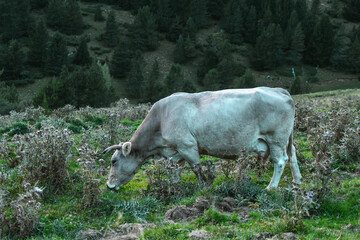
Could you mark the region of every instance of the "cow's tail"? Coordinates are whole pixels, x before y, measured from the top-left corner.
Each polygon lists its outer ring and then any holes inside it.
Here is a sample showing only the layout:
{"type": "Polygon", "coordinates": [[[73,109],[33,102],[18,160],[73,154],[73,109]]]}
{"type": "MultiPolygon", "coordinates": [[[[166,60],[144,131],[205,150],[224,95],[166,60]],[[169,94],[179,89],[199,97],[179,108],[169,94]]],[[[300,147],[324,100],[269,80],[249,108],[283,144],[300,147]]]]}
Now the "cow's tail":
{"type": "Polygon", "coordinates": [[[289,142],[287,148],[287,152],[289,160],[291,160],[293,153],[293,146],[292,148],[293,144],[293,130],[292,130],[290,135],[289,138],[289,142]]]}

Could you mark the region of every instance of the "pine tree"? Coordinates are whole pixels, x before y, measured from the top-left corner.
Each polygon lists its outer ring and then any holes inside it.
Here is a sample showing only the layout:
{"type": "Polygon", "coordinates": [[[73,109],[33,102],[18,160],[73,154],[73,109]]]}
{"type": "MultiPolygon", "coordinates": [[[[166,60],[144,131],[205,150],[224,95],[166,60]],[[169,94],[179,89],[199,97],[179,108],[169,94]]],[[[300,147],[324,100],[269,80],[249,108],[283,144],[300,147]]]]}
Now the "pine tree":
{"type": "Polygon", "coordinates": [[[245,35],[245,41],[250,43],[254,43],[256,42],[257,32],[257,17],[256,10],[255,6],[252,5],[246,18],[245,23],[245,30],[246,28],[245,35]]]}
{"type": "Polygon", "coordinates": [[[183,72],[180,65],[178,64],[173,64],[168,74],[165,79],[164,93],[162,94],[165,96],[169,95],[173,93],[182,91],[183,84],[184,80],[183,72]]]}
{"type": "Polygon", "coordinates": [[[55,33],[51,39],[47,55],[46,70],[48,74],[53,75],[58,75],[61,71],[63,67],[67,65],[68,61],[68,52],[67,50],[65,41],[63,37],[59,32],[55,32],[55,33]]]}
{"type": "Polygon", "coordinates": [[[140,49],[144,51],[149,50],[155,50],[158,46],[157,26],[154,15],[151,12],[149,7],[146,6],[139,9],[137,14],[135,18],[133,26],[131,28],[132,38],[135,49],[140,49]]]}
{"type": "Polygon", "coordinates": [[[184,46],[184,52],[186,59],[187,60],[191,59],[197,56],[197,52],[194,41],[189,37],[191,36],[189,36],[185,39],[184,46]]]}
{"type": "Polygon", "coordinates": [[[96,8],[94,15],[94,21],[101,22],[105,20],[104,15],[103,17],[101,7],[99,4],[96,8]]]}
{"type": "Polygon", "coordinates": [[[83,31],[83,26],[84,26],[80,9],[80,7],[77,0],[67,0],[65,4],[65,11],[63,27],[63,32],[67,34],[73,34],[77,35],[82,33],[83,31]]]}
{"type": "Polygon", "coordinates": [[[239,44],[243,43],[243,39],[244,25],[243,20],[241,7],[237,8],[229,23],[228,24],[228,30],[230,34],[230,36],[229,38],[231,43],[238,44],[239,44]]]}
{"type": "Polygon", "coordinates": [[[303,57],[303,53],[305,49],[305,43],[304,45],[305,37],[302,28],[301,23],[298,23],[298,24],[295,29],[295,31],[291,37],[291,42],[288,59],[292,64],[298,65],[301,61],[303,57]]]}
{"type": "Polygon", "coordinates": [[[339,17],[341,12],[341,8],[340,1],[338,0],[332,0],[330,9],[328,10],[328,14],[333,17],[336,18],[338,18],[339,17]]]}
{"type": "Polygon", "coordinates": [[[64,25],[65,9],[65,5],[64,1],[60,0],[50,0],[48,4],[47,10],[46,21],[48,26],[53,29],[60,31],[62,30],[64,25]]]}
{"type": "Polygon", "coordinates": [[[212,69],[208,71],[208,72],[205,76],[203,82],[203,89],[206,90],[215,91],[220,89],[220,75],[217,69],[212,69]]]}
{"type": "Polygon", "coordinates": [[[299,77],[296,77],[291,87],[290,93],[293,95],[295,95],[303,93],[304,91],[303,81],[302,81],[301,77],[297,76],[299,77]]]}
{"type": "Polygon", "coordinates": [[[173,54],[174,62],[177,63],[184,63],[186,60],[184,48],[185,47],[185,43],[183,38],[182,35],[180,35],[178,41],[177,39],[176,45],[174,49],[173,54]]]}
{"type": "Polygon", "coordinates": [[[168,32],[172,24],[171,10],[169,6],[169,0],[152,0],[151,3],[151,10],[154,14],[155,12],[155,17],[157,18],[158,30],[161,32],[168,32]]]}
{"type": "Polygon", "coordinates": [[[207,4],[205,0],[192,0],[190,6],[190,15],[194,21],[196,27],[199,28],[203,28],[206,24],[208,19],[207,8],[206,4],[207,4]]]}
{"type": "Polygon", "coordinates": [[[224,5],[225,5],[223,0],[208,0],[207,3],[207,10],[209,14],[213,19],[218,20],[222,18],[224,14],[224,5]]]}
{"type": "Polygon", "coordinates": [[[182,32],[183,28],[181,22],[181,20],[179,16],[176,16],[176,17],[171,26],[169,31],[166,35],[166,39],[173,42],[177,42],[176,41],[179,37],[179,36],[182,32]]]}
{"type": "Polygon", "coordinates": [[[289,21],[290,16],[293,12],[293,1],[291,0],[282,0],[277,2],[277,10],[278,8],[277,15],[276,13],[278,19],[277,23],[279,23],[282,28],[282,29],[286,29],[287,25],[289,21]]]}
{"type": "Polygon", "coordinates": [[[300,21],[302,22],[305,18],[307,14],[308,9],[307,2],[308,1],[300,0],[296,0],[294,9],[297,11],[297,14],[300,21]]]}
{"type": "Polygon", "coordinates": [[[316,25],[307,49],[307,55],[306,61],[311,64],[325,66],[329,64],[329,60],[332,53],[334,36],[333,29],[328,16],[324,15],[316,25]]]}
{"type": "Polygon", "coordinates": [[[340,26],[338,31],[334,39],[334,47],[332,55],[330,59],[331,64],[334,69],[343,71],[348,69],[350,63],[349,62],[349,55],[348,57],[350,47],[351,45],[351,41],[349,37],[347,35],[345,31],[345,27],[341,26],[340,26]]]}
{"type": "Polygon", "coordinates": [[[122,78],[126,76],[129,72],[131,68],[131,63],[132,53],[129,46],[130,44],[124,40],[120,40],[119,44],[118,45],[115,49],[110,63],[110,71],[112,75],[113,76],[117,78],[122,78]]]}
{"type": "Polygon", "coordinates": [[[92,59],[91,58],[88,50],[87,41],[85,37],[82,37],[78,48],[74,58],[73,61],[74,64],[79,65],[89,65],[92,63],[92,59]]]}
{"type": "Polygon", "coordinates": [[[320,7],[320,0],[313,0],[312,3],[310,10],[312,14],[316,16],[321,14],[320,7]]]}
{"type": "Polygon", "coordinates": [[[183,33],[183,35],[185,38],[190,37],[192,41],[193,39],[195,42],[196,38],[196,35],[197,29],[194,22],[192,18],[191,17],[187,20],[183,33]]]}
{"type": "Polygon", "coordinates": [[[104,77],[100,68],[94,61],[91,66],[86,75],[87,75],[86,88],[86,105],[89,105],[95,107],[102,107],[106,105],[108,96],[108,90],[106,87],[106,83],[104,77]]]}
{"type": "Polygon", "coordinates": [[[31,9],[40,9],[45,8],[48,4],[48,0],[30,0],[30,3],[31,9]]]}
{"type": "Polygon", "coordinates": [[[160,81],[159,63],[156,59],[152,66],[152,69],[149,75],[145,80],[143,87],[143,91],[142,100],[144,102],[149,102],[153,103],[159,100],[162,96],[161,97],[161,93],[163,90],[160,81]]]}
{"type": "Polygon", "coordinates": [[[129,98],[136,99],[141,99],[142,97],[142,92],[144,81],[144,77],[143,73],[144,63],[141,52],[137,51],[137,52],[131,62],[131,69],[128,77],[126,81],[126,85],[127,95],[129,98]]]}
{"type": "Polygon", "coordinates": [[[346,2],[345,0],[345,5],[343,11],[343,16],[348,20],[354,22],[360,22],[360,1],[358,0],[347,0],[346,2]]]}
{"type": "Polygon", "coordinates": [[[360,41],[358,37],[356,37],[352,43],[348,53],[349,68],[350,72],[355,73],[360,73],[360,41]]]}
{"type": "Polygon", "coordinates": [[[47,58],[47,49],[48,45],[49,37],[45,24],[41,19],[37,24],[33,32],[30,37],[30,47],[29,45],[30,51],[28,57],[30,63],[34,66],[39,67],[43,69],[45,67],[47,58]]]}
{"type": "Polygon", "coordinates": [[[0,1],[0,29],[1,37],[3,41],[8,42],[13,39],[17,39],[23,37],[27,37],[30,32],[30,28],[33,23],[33,20],[30,14],[30,6],[28,0],[14,0],[10,1],[0,1]]]}
{"type": "Polygon", "coordinates": [[[245,88],[251,88],[256,87],[256,81],[254,77],[250,68],[247,68],[243,76],[242,77],[243,80],[242,81],[244,85],[242,86],[245,88]]]}
{"type": "Polygon", "coordinates": [[[104,34],[102,34],[102,40],[103,40],[105,45],[109,47],[114,47],[117,45],[118,41],[118,26],[115,19],[115,13],[114,11],[110,11],[106,21],[105,30],[104,34]]]}
{"type": "Polygon", "coordinates": [[[299,23],[299,22],[298,18],[297,13],[294,9],[291,14],[289,19],[288,20],[287,26],[284,34],[284,38],[287,40],[286,45],[288,48],[291,44],[292,40],[292,35],[293,37],[295,30],[296,32],[296,28],[299,23]]]}
{"type": "Polygon", "coordinates": [[[20,78],[21,78],[21,74],[24,68],[24,56],[25,56],[21,45],[18,40],[11,40],[7,48],[5,50],[2,56],[0,56],[0,65],[3,71],[1,78],[4,80],[16,80],[20,78]]]}

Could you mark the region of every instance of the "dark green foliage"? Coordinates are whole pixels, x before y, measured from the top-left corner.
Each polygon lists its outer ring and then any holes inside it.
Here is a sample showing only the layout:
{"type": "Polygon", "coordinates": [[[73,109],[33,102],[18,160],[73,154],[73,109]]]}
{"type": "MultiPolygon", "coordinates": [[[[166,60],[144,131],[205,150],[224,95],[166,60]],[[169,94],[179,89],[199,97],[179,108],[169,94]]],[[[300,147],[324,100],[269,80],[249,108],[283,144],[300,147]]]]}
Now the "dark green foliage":
{"type": "Polygon", "coordinates": [[[158,30],[161,32],[168,32],[172,24],[171,10],[169,6],[169,0],[152,0],[151,3],[150,8],[151,6],[151,10],[154,14],[156,18],[158,26],[158,30]]]}
{"type": "Polygon", "coordinates": [[[177,63],[184,63],[186,60],[185,52],[184,47],[185,49],[185,43],[183,38],[182,35],[180,35],[178,41],[177,39],[176,45],[174,49],[173,54],[174,62],[177,63]]]}
{"type": "Polygon", "coordinates": [[[28,57],[28,61],[34,66],[44,69],[46,64],[47,56],[47,50],[46,52],[48,45],[49,37],[45,24],[41,19],[37,24],[33,32],[30,36],[30,47],[29,45],[30,51],[28,57]]]}
{"type": "Polygon", "coordinates": [[[29,131],[27,123],[21,122],[16,122],[14,123],[13,123],[9,126],[2,128],[0,128],[0,134],[6,134],[12,137],[13,136],[16,134],[24,134],[29,133],[29,131]]]}
{"type": "Polygon", "coordinates": [[[118,31],[118,24],[116,23],[115,16],[115,12],[111,10],[107,18],[105,27],[105,31],[102,35],[101,37],[105,45],[109,47],[114,47],[117,45],[118,41],[119,34],[118,31]]]}
{"type": "Polygon", "coordinates": [[[360,2],[357,0],[346,0],[345,3],[345,5],[343,11],[343,16],[348,20],[354,22],[360,22],[360,2]]]}
{"type": "Polygon", "coordinates": [[[263,69],[271,69],[281,64],[283,56],[283,48],[284,44],[283,40],[282,31],[280,25],[270,24],[261,34],[257,39],[253,54],[250,59],[253,67],[260,70],[263,69]]]}
{"type": "Polygon", "coordinates": [[[303,57],[303,53],[305,50],[305,36],[302,29],[301,23],[299,23],[296,27],[294,32],[291,37],[291,43],[287,58],[288,58],[289,62],[295,65],[296,65],[300,64],[303,57]]]}
{"type": "Polygon", "coordinates": [[[247,42],[251,43],[255,43],[256,42],[257,32],[257,17],[256,8],[252,5],[247,16],[246,17],[244,24],[245,29],[244,36],[245,38],[243,39],[247,42]]]}
{"type": "Polygon", "coordinates": [[[184,53],[187,61],[197,56],[197,51],[196,49],[194,40],[191,39],[189,35],[185,40],[184,45],[184,53]]]}
{"type": "Polygon", "coordinates": [[[35,105],[43,106],[45,99],[49,108],[52,109],[62,107],[68,103],[77,107],[83,107],[87,106],[100,107],[108,105],[112,99],[111,90],[111,86],[106,86],[105,78],[98,64],[93,63],[89,69],[79,68],[70,73],[67,69],[63,69],[60,76],[54,79],[44,88],[43,88],[33,100],[35,105]]]}
{"type": "Polygon", "coordinates": [[[297,13],[294,9],[291,14],[289,19],[288,20],[286,29],[284,33],[284,36],[286,47],[288,47],[291,45],[292,39],[293,36],[297,26],[299,24],[298,15],[297,17],[297,13]]]}
{"type": "Polygon", "coordinates": [[[80,120],[80,119],[73,118],[71,119],[65,119],[65,120],[68,124],[69,122],[68,129],[77,134],[83,132],[83,129],[86,130],[89,128],[87,124],[80,120]]]}
{"type": "Polygon", "coordinates": [[[329,60],[331,56],[333,48],[334,34],[333,28],[331,24],[330,20],[328,16],[324,15],[316,25],[313,33],[307,47],[306,58],[305,60],[309,63],[316,65],[325,66],[329,64],[329,60]]]}
{"type": "Polygon", "coordinates": [[[224,5],[226,1],[222,0],[208,0],[207,3],[207,11],[212,18],[218,20],[223,17],[224,13],[224,5]]]}
{"type": "Polygon", "coordinates": [[[187,20],[183,33],[183,35],[185,38],[190,37],[191,40],[195,41],[196,37],[197,27],[196,27],[194,22],[192,18],[191,17],[187,20]]]}
{"type": "Polygon", "coordinates": [[[121,78],[126,76],[129,72],[131,68],[131,58],[133,54],[132,53],[128,42],[124,40],[120,40],[117,47],[116,47],[110,63],[110,71],[112,75],[113,76],[117,78],[121,78]]]}
{"type": "Polygon", "coordinates": [[[232,197],[237,198],[241,197],[249,202],[255,202],[257,196],[264,192],[264,190],[258,185],[254,182],[250,180],[245,178],[240,179],[227,181],[216,187],[215,192],[218,195],[222,197],[228,197],[228,196],[232,197]]]}
{"type": "Polygon", "coordinates": [[[88,114],[90,115],[85,115],[84,120],[86,122],[91,126],[95,128],[104,124],[105,120],[105,118],[95,114],[93,115],[92,115],[88,114]]]}
{"type": "Polygon", "coordinates": [[[48,26],[53,29],[61,30],[63,26],[64,17],[65,13],[65,6],[64,1],[58,0],[50,0],[48,4],[47,11],[47,16],[46,21],[48,26]]]}
{"type": "Polygon", "coordinates": [[[2,0],[4,1],[0,1],[0,34],[2,40],[6,42],[10,41],[10,40],[28,36],[30,32],[33,21],[29,11],[30,9],[29,0],[16,0],[8,1],[2,0]]]}
{"type": "MultiPolygon", "coordinates": [[[[17,90],[15,86],[13,85],[10,87],[5,84],[5,83],[0,81],[0,115],[4,115],[9,113],[11,110],[15,110],[18,106],[19,99],[17,90]]],[[[1,77],[1,73],[0,75],[1,77]]]]}
{"type": "Polygon", "coordinates": [[[21,75],[24,69],[24,59],[25,55],[22,46],[19,41],[15,40],[11,40],[8,46],[8,47],[3,48],[0,57],[0,65],[2,69],[3,67],[3,73],[1,77],[2,79],[7,80],[15,80],[21,78],[21,75]]]}
{"type": "Polygon", "coordinates": [[[313,0],[311,4],[311,6],[310,10],[311,14],[315,15],[319,15],[320,13],[320,4],[321,4],[320,0],[313,0]]]}
{"type": "Polygon", "coordinates": [[[48,4],[48,0],[30,0],[30,3],[31,9],[38,9],[45,8],[48,4]]]}
{"type": "Polygon", "coordinates": [[[157,26],[155,19],[155,17],[151,12],[149,7],[146,6],[139,9],[134,21],[134,23],[131,27],[130,32],[131,30],[132,44],[134,45],[134,49],[139,49],[145,51],[149,51],[155,50],[158,46],[157,26]]]}
{"type": "Polygon", "coordinates": [[[144,85],[143,86],[143,90],[142,101],[145,102],[149,102],[153,103],[160,99],[162,97],[161,94],[163,90],[162,88],[163,88],[162,84],[160,81],[160,76],[158,60],[157,62],[156,59],[152,66],[152,69],[150,73],[145,79],[144,85]]]}
{"type": "Polygon", "coordinates": [[[176,17],[171,26],[169,30],[166,35],[166,39],[170,40],[168,41],[176,42],[179,37],[179,36],[182,32],[183,27],[181,23],[181,20],[179,16],[176,16],[176,17]]]}
{"type": "Polygon", "coordinates": [[[171,67],[169,74],[168,74],[165,79],[164,94],[162,95],[166,96],[169,95],[173,93],[182,91],[182,88],[184,84],[184,78],[182,69],[180,65],[178,64],[173,64],[171,67]]]}
{"type": "Polygon", "coordinates": [[[239,6],[238,8],[236,8],[233,15],[228,18],[226,26],[227,30],[230,34],[230,36],[229,38],[231,43],[240,44],[243,42],[244,22],[242,14],[242,10],[239,6]]]}
{"type": "Polygon", "coordinates": [[[81,34],[83,30],[83,26],[84,26],[81,13],[79,4],[77,0],[67,0],[65,4],[65,12],[63,26],[63,32],[67,34],[81,34]]]}
{"type": "Polygon", "coordinates": [[[65,41],[63,36],[58,32],[55,32],[50,41],[49,50],[48,48],[46,67],[46,72],[51,75],[58,75],[61,71],[62,68],[68,64],[68,54],[65,41]]]}
{"type": "Polygon", "coordinates": [[[83,36],[81,39],[80,43],[73,60],[73,63],[77,65],[90,65],[92,61],[88,49],[86,37],[83,36]]]}
{"type": "Polygon", "coordinates": [[[304,93],[304,88],[303,84],[304,85],[303,81],[301,77],[297,76],[294,81],[291,87],[290,94],[295,95],[299,94],[304,93]]]}
{"type": "Polygon", "coordinates": [[[332,0],[331,2],[331,6],[329,10],[327,11],[329,15],[335,18],[339,17],[342,11],[341,7],[340,0],[332,0]]]}
{"type": "Polygon", "coordinates": [[[144,78],[143,71],[145,64],[144,60],[140,51],[138,50],[135,55],[131,61],[131,67],[129,75],[127,79],[126,80],[126,93],[129,98],[141,99],[142,90],[144,82],[144,78]]]}
{"type": "Polygon", "coordinates": [[[192,0],[190,4],[190,10],[189,12],[190,16],[193,20],[196,27],[196,28],[200,28],[204,27],[207,23],[208,17],[207,11],[206,0],[192,0]]]}
{"type": "Polygon", "coordinates": [[[100,22],[105,20],[104,15],[103,17],[101,7],[99,4],[96,8],[94,15],[94,21],[96,21],[100,22]]]}
{"type": "Polygon", "coordinates": [[[203,80],[204,90],[209,90],[213,91],[221,89],[220,88],[220,75],[217,69],[212,69],[208,71],[203,80]]]}
{"type": "Polygon", "coordinates": [[[360,71],[360,41],[358,37],[356,37],[352,43],[350,48],[349,51],[348,57],[349,65],[349,71],[355,73],[359,73],[360,71]]]}
{"type": "Polygon", "coordinates": [[[252,88],[256,87],[256,81],[252,73],[251,69],[247,68],[244,74],[241,78],[241,82],[243,83],[243,88],[252,88]]]}
{"type": "Polygon", "coordinates": [[[294,9],[297,11],[297,15],[298,15],[300,21],[303,21],[305,19],[307,12],[308,7],[307,6],[307,1],[300,0],[296,0],[294,9]]]}
{"type": "Polygon", "coordinates": [[[330,59],[331,64],[334,69],[341,70],[348,69],[349,65],[349,60],[348,56],[350,47],[351,45],[351,41],[350,39],[345,32],[345,28],[341,26],[338,31],[337,34],[334,39],[334,47],[332,55],[330,59]]]}

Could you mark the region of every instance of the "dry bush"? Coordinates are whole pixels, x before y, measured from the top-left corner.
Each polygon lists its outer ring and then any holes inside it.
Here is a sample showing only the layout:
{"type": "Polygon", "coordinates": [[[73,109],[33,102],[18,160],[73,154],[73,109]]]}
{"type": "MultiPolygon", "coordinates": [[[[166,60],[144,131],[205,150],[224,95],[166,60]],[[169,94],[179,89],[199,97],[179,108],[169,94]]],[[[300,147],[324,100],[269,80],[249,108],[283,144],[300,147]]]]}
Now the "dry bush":
{"type": "Polygon", "coordinates": [[[29,236],[39,223],[39,211],[41,207],[41,203],[39,202],[41,199],[43,190],[37,187],[33,187],[28,183],[24,184],[25,194],[20,194],[17,199],[9,203],[4,200],[5,193],[0,191],[0,216],[1,226],[0,239],[6,232],[9,236],[19,238],[17,237],[24,238],[29,236]],[[5,213],[5,208],[10,208],[12,213],[11,215],[5,213]]]}
{"type": "Polygon", "coordinates": [[[107,174],[106,164],[104,160],[99,158],[96,150],[91,149],[89,145],[85,144],[78,149],[79,157],[77,160],[82,167],[80,171],[82,182],[83,180],[83,193],[82,206],[85,208],[92,207],[98,203],[98,197],[101,192],[100,186],[101,182],[101,177],[107,174]]]}
{"type": "Polygon", "coordinates": [[[22,122],[26,120],[37,121],[40,117],[44,115],[45,111],[44,109],[40,107],[36,108],[32,107],[27,108],[21,112],[11,111],[9,115],[0,116],[0,128],[3,127],[10,125],[15,122],[22,122]]]}

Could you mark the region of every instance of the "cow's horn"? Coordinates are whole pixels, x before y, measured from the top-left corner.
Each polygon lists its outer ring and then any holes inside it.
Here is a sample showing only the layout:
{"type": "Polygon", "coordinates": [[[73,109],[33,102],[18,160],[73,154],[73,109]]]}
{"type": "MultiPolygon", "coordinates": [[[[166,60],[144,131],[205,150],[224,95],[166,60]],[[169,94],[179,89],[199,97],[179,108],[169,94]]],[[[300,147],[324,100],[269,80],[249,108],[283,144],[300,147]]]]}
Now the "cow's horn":
{"type": "Polygon", "coordinates": [[[110,151],[115,150],[121,150],[122,146],[123,145],[118,144],[120,145],[114,145],[107,148],[103,151],[103,155],[104,154],[110,151]]]}

